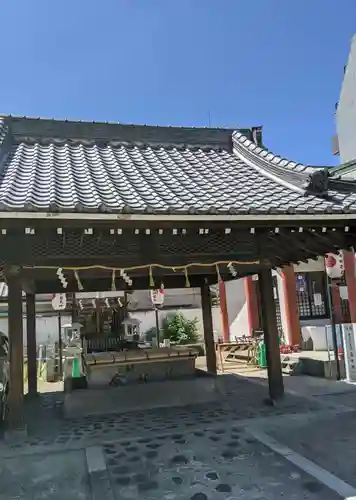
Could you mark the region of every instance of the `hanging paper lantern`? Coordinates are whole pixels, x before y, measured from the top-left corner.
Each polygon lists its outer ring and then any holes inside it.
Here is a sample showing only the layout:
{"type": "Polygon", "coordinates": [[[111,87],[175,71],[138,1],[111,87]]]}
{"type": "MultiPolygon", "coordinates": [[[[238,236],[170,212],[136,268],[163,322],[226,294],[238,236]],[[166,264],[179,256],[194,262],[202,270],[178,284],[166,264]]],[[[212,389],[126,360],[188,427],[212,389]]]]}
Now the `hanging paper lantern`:
{"type": "Polygon", "coordinates": [[[160,289],[151,289],[150,292],[151,300],[153,305],[163,305],[164,301],[164,291],[163,291],[160,289]]]}
{"type": "Polygon", "coordinates": [[[66,307],[66,294],[64,293],[56,293],[58,294],[53,294],[52,299],[52,306],[54,310],[64,310],[66,307]]]}
{"type": "Polygon", "coordinates": [[[325,262],[326,272],[328,276],[332,279],[338,279],[342,277],[344,273],[344,267],[343,256],[340,252],[336,254],[330,253],[328,253],[325,258],[325,262]]]}

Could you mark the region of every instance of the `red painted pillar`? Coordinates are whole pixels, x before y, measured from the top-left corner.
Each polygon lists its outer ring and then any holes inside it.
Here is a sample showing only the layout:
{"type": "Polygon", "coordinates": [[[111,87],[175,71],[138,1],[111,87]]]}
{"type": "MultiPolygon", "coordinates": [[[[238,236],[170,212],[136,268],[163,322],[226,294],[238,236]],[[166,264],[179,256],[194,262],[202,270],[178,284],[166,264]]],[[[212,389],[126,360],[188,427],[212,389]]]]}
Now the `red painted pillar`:
{"type": "Polygon", "coordinates": [[[258,300],[257,295],[255,283],[252,278],[252,276],[244,277],[244,285],[246,301],[248,318],[248,323],[249,335],[253,335],[253,330],[260,328],[260,321],[258,300]]]}
{"type": "Polygon", "coordinates": [[[344,323],[340,293],[339,292],[339,288],[336,282],[333,281],[331,287],[332,302],[333,306],[335,322],[338,324],[344,323]]]}
{"type": "Polygon", "coordinates": [[[223,340],[225,343],[230,341],[230,338],[229,323],[227,306],[226,289],[225,282],[221,280],[220,282],[219,280],[219,293],[220,311],[222,324],[223,340]]]}
{"type": "Polygon", "coordinates": [[[301,341],[301,336],[299,315],[298,306],[296,284],[296,279],[294,269],[292,265],[282,268],[282,273],[283,289],[285,313],[287,329],[287,343],[290,345],[300,345],[301,341]]]}
{"type": "Polygon", "coordinates": [[[348,296],[349,304],[350,318],[352,323],[356,323],[356,285],[355,262],[355,255],[353,250],[348,252],[344,252],[344,261],[345,277],[348,289],[348,296]]]}

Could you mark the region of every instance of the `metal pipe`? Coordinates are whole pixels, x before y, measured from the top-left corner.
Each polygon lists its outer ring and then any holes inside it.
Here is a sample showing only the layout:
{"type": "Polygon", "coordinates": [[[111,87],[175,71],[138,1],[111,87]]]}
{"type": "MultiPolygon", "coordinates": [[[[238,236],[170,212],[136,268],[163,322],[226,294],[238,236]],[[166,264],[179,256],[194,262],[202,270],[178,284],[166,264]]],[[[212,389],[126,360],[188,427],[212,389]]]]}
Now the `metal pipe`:
{"type": "Polygon", "coordinates": [[[157,346],[159,349],[160,345],[160,335],[159,324],[159,320],[158,309],[156,305],[155,307],[155,311],[156,329],[156,336],[157,346]]]}

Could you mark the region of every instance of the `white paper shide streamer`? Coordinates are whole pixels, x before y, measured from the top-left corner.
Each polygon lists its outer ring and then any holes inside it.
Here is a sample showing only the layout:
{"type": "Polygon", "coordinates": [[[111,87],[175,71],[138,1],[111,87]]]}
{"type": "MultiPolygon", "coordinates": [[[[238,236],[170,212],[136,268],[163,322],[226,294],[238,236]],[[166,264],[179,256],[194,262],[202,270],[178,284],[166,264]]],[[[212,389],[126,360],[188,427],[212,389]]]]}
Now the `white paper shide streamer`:
{"type": "Polygon", "coordinates": [[[62,268],[58,268],[57,273],[58,278],[60,281],[63,288],[67,288],[68,284],[68,283],[63,273],[63,272],[62,268]]]}
{"type": "Polygon", "coordinates": [[[235,267],[233,263],[231,261],[227,266],[228,269],[230,273],[233,277],[236,277],[237,276],[237,272],[235,267]]]}
{"type": "Polygon", "coordinates": [[[120,275],[124,281],[125,281],[128,286],[132,286],[132,280],[127,274],[124,269],[121,269],[120,271],[120,275]]]}

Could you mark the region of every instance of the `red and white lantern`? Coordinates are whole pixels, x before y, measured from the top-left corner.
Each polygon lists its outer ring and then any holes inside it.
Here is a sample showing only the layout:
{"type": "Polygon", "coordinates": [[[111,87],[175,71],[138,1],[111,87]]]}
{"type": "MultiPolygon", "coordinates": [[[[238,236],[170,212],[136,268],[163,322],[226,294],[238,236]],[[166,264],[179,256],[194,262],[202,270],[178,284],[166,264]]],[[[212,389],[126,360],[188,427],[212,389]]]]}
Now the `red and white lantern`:
{"type": "Polygon", "coordinates": [[[344,263],[343,256],[341,252],[340,252],[336,254],[330,253],[328,253],[325,258],[325,262],[326,272],[328,276],[332,279],[339,279],[343,276],[344,272],[344,263]]]}
{"type": "Polygon", "coordinates": [[[153,289],[150,291],[152,304],[155,306],[162,306],[164,302],[164,288],[162,287],[159,289],[153,289]]]}

